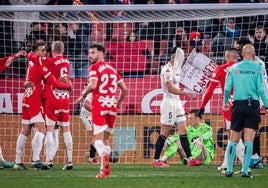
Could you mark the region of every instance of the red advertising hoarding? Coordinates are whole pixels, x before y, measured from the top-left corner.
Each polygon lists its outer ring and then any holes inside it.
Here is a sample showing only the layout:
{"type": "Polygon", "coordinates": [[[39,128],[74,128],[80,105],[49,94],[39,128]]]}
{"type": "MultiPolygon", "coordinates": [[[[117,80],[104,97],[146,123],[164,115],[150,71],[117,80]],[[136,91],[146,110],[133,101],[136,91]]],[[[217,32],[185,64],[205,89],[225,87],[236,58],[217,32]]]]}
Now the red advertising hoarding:
{"type": "MultiPolygon", "coordinates": [[[[160,77],[157,75],[149,75],[145,76],[136,78],[123,78],[128,88],[128,92],[126,97],[119,112],[121,114],[132,114],[136,113],[141,114],[159,114],[160,110],[159,106],[162,98],[162,93],[160,85],[160,77]]],[[[24,78],[2,78],[0,81],[0,113],[21,113],[21,101],[24,91],[23,84],[25,80],[24,78]]],[[[72,80],[73,84],[71,95],[71,108],[72,112],[76,112],[77,106],[74,102],[80,95],[87,80],[86,78],[76,78],[72,80]]],[[[221,96],[221,91],[217,88],[210,104],[207,105],[206,111],[215,114],[219,114],[221,110],[222,103],[221,96]]],[[[202,94],[201,94],[195,99],[191,100],[182,95],[181,99],[184,103],[187,112],[190,108],[198,108],[201,102],[202,94]]]]}

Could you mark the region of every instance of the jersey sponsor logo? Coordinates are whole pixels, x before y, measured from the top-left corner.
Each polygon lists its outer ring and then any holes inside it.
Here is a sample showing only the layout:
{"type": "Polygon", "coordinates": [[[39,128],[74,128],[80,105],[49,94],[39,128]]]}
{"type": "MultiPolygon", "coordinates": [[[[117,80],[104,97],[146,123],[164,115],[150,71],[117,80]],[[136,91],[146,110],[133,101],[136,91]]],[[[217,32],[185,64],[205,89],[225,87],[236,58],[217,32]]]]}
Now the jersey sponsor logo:
{"type": "Polygon", "coordinates": [[[54,89],[52,92],[56,99],[62,99],[69,98],[69,90],[66,90],[54,89]]]}
{"type": "Polygon", "coordinates": [[[56,113],[54,114],[65,113],[69,113],[69,110],[61,109],[53,111],[56,113]]]}
{"type": "Polygon", "coordinates": [[[109,110],[102,110],[104,111],[100,111],[101,116],[109,114],[109,115],[116,116],[117,113],[113,111],[109,110]]]}
{"type": "Polygon", "coordinates": [[[105,96],[100,96],[98,100],[98,102],[102,105],[100,106],[104,107],[106,106],[110,108],[112,107],[116,107],[116,101],[115,96],[114,96],[110,98],[109,96],[103,97],[105,96]]]}
{"type": "Polygon", "coordinates": [[[45,67],[43,67],[43,71],[46,72],[49,70],[45,67]]]}

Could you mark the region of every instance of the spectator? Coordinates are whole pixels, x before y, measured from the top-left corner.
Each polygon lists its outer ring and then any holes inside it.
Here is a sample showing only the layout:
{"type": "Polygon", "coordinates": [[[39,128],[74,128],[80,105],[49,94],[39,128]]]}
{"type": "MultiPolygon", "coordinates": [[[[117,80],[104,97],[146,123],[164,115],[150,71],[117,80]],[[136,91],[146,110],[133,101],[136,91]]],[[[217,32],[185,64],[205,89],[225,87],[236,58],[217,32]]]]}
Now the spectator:
{"type": "MultiPolygon", "coordinates": [[[[160,55],[161,41],[161,40],[166,36],[162,34],[166,32],[164,32],[164,28],[166,27],[166,22],[142,22],[136,24],[136,28],[139,32],[140,40],[153,40],[154,42],[154,55],[160,55]]],[[[153,0],[148,0],[147,3],[149,5],[154,4],[158,4],[153,0]]]]}
{"type": "Polygon", "coordinates": [[[46,4],[49,5],[72,5],[73,4],[73,0],[51,0],[46,4]]]}
{"type": "MultiPolygon", "coordinates": [[[[145,74],[149,74],[151,72],[152,64],[151,66],[152,60],[151,62],[152,58],[152,51],[150,51],[154,49],[150,49],[147,45],[147,48],[146,49],[142,49],[142,55],[145,55],[146,57],[146,69],[145,74]]],[[[139,38],[136,31],[133,31],[129,33],[126,38],[126,42],[135,42],[139,41],[139,38]]]]}
{"type": "Polygon", "coordinates": [[[36,41],[45,42],[45,44],[48,40],[48,39],[47,35],[42,26],[41,23],[37,22],[33,22],[31,25],[31,30],[29,34],[27,35],[26,40],[31,41],[36,41]]]}
{"type": "Polygon", "coordinates": [[[13,53],[14,53],[13,45],[12,38],[13,34],[12,27],[12,23],[10,21],[6,21],[2,20],[1,22],[0,20],[0,57],[2,57],[7,56],[13,53]]]}
{"type": "MultiPolygon", "coordinates": [[[[14,39],[16,43],[15,47],[20,48],[21,46],[21,42],[22,44],[24,40],[25,41],[27,33],[29,33],[31,29],[31,23],[29,22],[14,21],[13,23],[14,39]]],[[[15,11],[14,16],[15,21],[18,17],[19,20],[21,17],[25,19],[32,20],[38,20],[39,18],[39,12],[16,12],[15,11]]],[[[10,4],[13,5],[44,5],[48,3],[49,1],[50,0],[45,0],[27,1],[9,0],[10,4]]]]}
{"type": "Polygon", "coordinates": [[[192,31],[189,36],[190,41],[189,39],[188,44],[188,48],[185,53],[186,54],[187,54],[191,53],[194,48],[195,48],[197,52],[202,52],[203,54],[208,56],[209,54],[209,49],[205,46],[204,46],[201,33],[197,31],[192,31]]]}
{"type": "Polygon", "coordinates": [[[219,3],[219,0],[189,0],[188,3],[191,4],[201,4],[204,3],[202,4],[207,3],[211,4],[214,3],[219,3]]]}
{"type": "Polygon", "coordinates": [[[226,18],[221,26],[220,30],[217,34],[213,39],[212,39],[210,48],[211,47],[210,51],[212,52],[211,54],[216,57],[220,57],[219,56],[223,57],[223,54],[226,50],[227,49],[231,47],[235,40],[237,40],[237,41],[243,38],[245,38],[245,34],[241,31],[238,25],[236,25],[235,20],[234,18],[226,18]]]}
{"type": "MultiPolygon", "coordinates": [[[[135,42],[139,41],[139,36],[138,36],[136,31],[133,31],[129,33],[126,38],[126,42],[135,42]]],[[[147,46],[147,49],[145,49],[142,51],[143,55],[144,55],[149,59],[153,58],[152,57],[152,54],[149,48],[147,46]]]]}
{"type": "Polygon", "coordinates": [[[84,4],[89,4],[93,5],[100,4],[107,4],[107,0],[82,0],[80,1],[84,4]]]}
{"type": "Polygon", "coordinates": [[[256,26],[254,36],[250,36],[252,35],[248,34],[248,39],[249,39],[251,44],[254,46],[257,57],[258,56],[263,60],[265,60],[265,56],[267,56],[268,36],[267,38],[266,31],[262,25],[256,26]]]}
{"type": "MultiPolygon", "coordinates": [[[[67,26],[65,24],[57,23],[53,25],[52,26],[52,27],[50,31],[49,32],[49,44],[52,44],[53,41],[62,41],[64,44],[65,48],[69,49],[68,48],[69,43],[68,45],[68,43],[69,39],[67,33],[67,26]]],[[[67,54],[67,51],[65,51],[65,54],[67,54]]]]}
{"type": "MultiPolygon", "coordinates": [[[[179,47],[183,49],[184,51],[187,47],[188,43],[188,31],[182,22],[174,23],[170,22],[169,38],[168,41],[168,49],[172,49],[174,47],[179,47]]],[[[170,54],[170,52],[167,53],[170,54]]]]}
{"type": "Polygon", "coordinates": [[[89,67],[87,55],[88,48],[91,41],[89,33],[90,33],[90,25],[88,24],[80,24],[76,22],[69,22],[68,25],[68,51],[67,53],[70,60],[71,69],[70,76],[71,77],[87,77],[88,75],[88,67],[89,67]]]}
{"type": "Polygon", "coordinates": [[[209,39],[213,39],[218,33],[219,30],[220,32],[220,24],[221,20],[217,18],[216,19],[212,19],[211,25],[207,25],[204,29],[204,36],[205,34],[204,38],[209,39]]]}
{"type": "Polygon", "coordinates": [[[139,40],[139,38],[136,33],[137,32],[133,31],[131,32],[127,35],[126,40],[128,42],[134,42],[139,40]]]}

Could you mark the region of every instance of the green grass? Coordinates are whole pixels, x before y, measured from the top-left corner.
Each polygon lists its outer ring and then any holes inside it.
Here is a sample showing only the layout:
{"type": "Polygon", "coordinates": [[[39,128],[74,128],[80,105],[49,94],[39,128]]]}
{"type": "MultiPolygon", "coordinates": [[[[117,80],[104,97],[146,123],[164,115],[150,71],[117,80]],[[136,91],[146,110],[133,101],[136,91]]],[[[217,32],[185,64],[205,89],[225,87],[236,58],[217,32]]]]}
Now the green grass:
{"type": "MultiPolygon", "coordinates": [[[[64,188],[122,188],[167,188],[171,187],[182,188],[192,187],[197,188],[245,188],[262,188],[268,186],[268,168],[260,169],[253,169],[252,172],[254,179],[242,178],[240,174],[236,174],[231,178],[227,178],[222,174],[217,171],[217,166],[213,165],[207,166],[189,167],[181,165],[172,165],[167,168],[154,168],[149,165],[141,165],[135,164],[131,165],[115,164],[112,165],[112,172],[109,178],[105,179],[96,179],[95,176],[99,170],[99,165],[80,164],[76,164],[73,170],[67,171],[60,170],[64,165],[55,165],[51,170],[43,171],[45,170],[33,171],[29,170],[23,171],[8,169],[0,169],[0,187],[3,188],[19,188],[64,188]]],[[[238,170],[242,167],[238,166],[234,169],[238,170]]]]}

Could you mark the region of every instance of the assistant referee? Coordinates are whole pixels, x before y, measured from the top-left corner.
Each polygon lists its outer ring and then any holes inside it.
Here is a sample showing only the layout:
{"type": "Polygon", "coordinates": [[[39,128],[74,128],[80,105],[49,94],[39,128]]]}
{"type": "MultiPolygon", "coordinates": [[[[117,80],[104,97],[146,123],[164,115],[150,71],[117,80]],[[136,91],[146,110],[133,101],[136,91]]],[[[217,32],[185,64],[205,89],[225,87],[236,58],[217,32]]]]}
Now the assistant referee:
{"type": "Polygon", "coordinates": [[[250,44],[248,44],[243,47],[242,51],[244,60],[232,66],[230,70],[227,75],[224,91],[224,103],[223,110],[228,110],[229,106],[228,102],[230,93],[232,89],[234,90],[233,99],[234,100],[233,105],[231,120],[230,137],[230,141],[227,147],[227,166],[226,177],[233,177],[233,166],[236,149],[236,145],[241,137],[241,133],[244,132],[244,143],[245,147],[243,164],[242,171],[242,177],[253,178],[253,177],[249,171],[250,158],[252,154],[253,146],[253,142],[255,135],[256,131],[261,120],[260,113],[260,108],[259,99],[261,98],[267,110],[268,108],[268,101],[267,101],[264,83],[264,79],[262,75],[262,67],[258,64],[254,63],[253,60],[255,56],[255,48],[250,44]]]}

